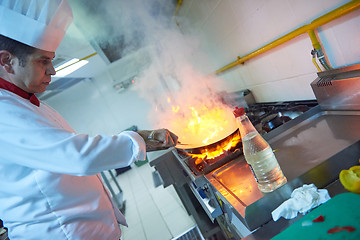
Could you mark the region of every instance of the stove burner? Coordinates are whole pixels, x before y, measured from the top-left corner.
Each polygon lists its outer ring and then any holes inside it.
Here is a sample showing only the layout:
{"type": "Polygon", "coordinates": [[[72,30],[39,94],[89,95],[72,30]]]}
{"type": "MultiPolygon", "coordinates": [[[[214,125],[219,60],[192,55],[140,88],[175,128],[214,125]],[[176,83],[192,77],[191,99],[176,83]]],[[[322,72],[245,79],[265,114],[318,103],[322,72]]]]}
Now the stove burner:
{"type": "Polygon", "coordinates": [[[210,159],[201,159],[196,157],[192,157],[187,154],[187,153],[180,150],[178,150],[179,156],[182,157],[187,166],[189,167],[196,176],[203,175],[207,174],[225,164],[238,157],[242,154],[242,150],[241,143],[240,141],[240,146],[235,149],[231,151],[224,151],[224,153],[214,158],[210,159]]]}
{"type": "Polygon", "coordinates": [[[260,133],[260,134],[264,134],[274,129],[307,111],[318,104],[316,100],[308,100],[304,101],[287,102],[269,103],[259,103],[251,105],[245,110],[250,120],[256,128],[260,133]]]}

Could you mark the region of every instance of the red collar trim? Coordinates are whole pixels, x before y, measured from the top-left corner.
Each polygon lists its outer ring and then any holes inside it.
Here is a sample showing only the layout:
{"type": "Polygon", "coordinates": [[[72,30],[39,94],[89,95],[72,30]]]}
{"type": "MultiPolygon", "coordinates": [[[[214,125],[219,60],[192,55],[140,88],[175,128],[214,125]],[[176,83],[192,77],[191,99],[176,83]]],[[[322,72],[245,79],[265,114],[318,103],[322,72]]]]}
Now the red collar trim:
{"type": "Polygon", "coordinates": [[[0,88],[10,91],[26,99],[30,100],[31,103],[39,107],[40,106],[40,102],[37,97],[33,93],[29,93],[20,88],[12,83],[0,78],[0,88]]]}

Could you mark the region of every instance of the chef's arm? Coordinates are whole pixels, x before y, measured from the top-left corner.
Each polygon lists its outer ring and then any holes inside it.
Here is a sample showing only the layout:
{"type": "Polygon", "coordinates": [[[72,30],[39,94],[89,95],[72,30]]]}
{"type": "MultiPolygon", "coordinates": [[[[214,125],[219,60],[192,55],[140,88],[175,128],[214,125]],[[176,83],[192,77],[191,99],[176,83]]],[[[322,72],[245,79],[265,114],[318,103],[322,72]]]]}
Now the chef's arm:
{"type": "Polygon", "coordinates": [[[166,129],[159,129],[155,130],[147,130],[137,131],[138,134],[144,139],[146,146],[146,150],[147,152],[166,149],[170,147],[174,147],[177,143],[178,138],[175,134],[170,131],[166,129]]]}
{"type": "Polygon", "coordinates": [[[146,156],[146,148],[145,143],[141,137],[137,133],[130,131],[126,131],[114,136],[98,135],[92,137],[86,134],[75,134],[62,129],[50,128],[40,128],[36,129],[32,128],[24,129],[13,129],[11,137],[3,138],[0,133],[0,151],[2,156],[0,160],[9,164],[14,163],[35,169],[80,176],[89,175],[94,175],[106,170],[117,168],[125,167],[138,160],[145,160],[146,156]]]}
{"type": "Polygon", "coordinates": [[[168,131],[163,129],[152,131],[141,131],[138,133],[131,131],[125,131],[113,136],[109,136],[101,134],[94,136],[90,136],[87,134],[76,134],[66,122],[57,113],[50,111],[49,116],[51,115],[57,121],[52,121],[44,116],[38,114],[29,107],[18,108],[15,112],[12,105],[5,108],[0,108],[0,117],[6,114],[7,118],[0,118],[0,143],[1,163],[22,165],[30,168],[54,172],[80,176],[97,174],[105,170],[123,167],[130,165],[134,161],[146,159],[146,147],[149,151],[174,146],[177,141],[177,137],[168,131]],[[160,142],[149,143],[145,144],[151,140],[157,140],[160,142]]]}

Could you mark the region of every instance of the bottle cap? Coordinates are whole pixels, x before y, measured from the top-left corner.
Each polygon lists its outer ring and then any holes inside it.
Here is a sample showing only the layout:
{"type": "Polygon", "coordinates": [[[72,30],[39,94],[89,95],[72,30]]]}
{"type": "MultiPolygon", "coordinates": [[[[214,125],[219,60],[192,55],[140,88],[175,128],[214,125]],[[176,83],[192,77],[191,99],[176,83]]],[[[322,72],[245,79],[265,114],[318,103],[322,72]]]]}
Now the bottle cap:
{"type": "Polygon", "coordinates": [[[243,107],[237,108],[239,107],[235,107],[235,111],[234,109],[233,113],[236,118],[241,116],[245,114],[245,108],[243,107]]]}

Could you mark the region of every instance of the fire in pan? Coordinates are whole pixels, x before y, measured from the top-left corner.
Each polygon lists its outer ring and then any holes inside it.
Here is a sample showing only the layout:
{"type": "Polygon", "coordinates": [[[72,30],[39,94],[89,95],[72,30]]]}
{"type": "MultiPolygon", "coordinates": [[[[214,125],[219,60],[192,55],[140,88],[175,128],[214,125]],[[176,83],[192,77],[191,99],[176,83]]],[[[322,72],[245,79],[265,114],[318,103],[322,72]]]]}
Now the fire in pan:
{"type": "Polygon", "coordinates": [[[214,143],[209,144],[204,146],[188,145],[182,145],[180,144],[176,146],[178,153],[185,158],[185,162],[194,173],[195,175],[199,175],[206,174],[230,161],[235,158],[242,154],[242,144],[240,135],[238,129],[233,132],[233,133],[222,139],[214,143]]]}

